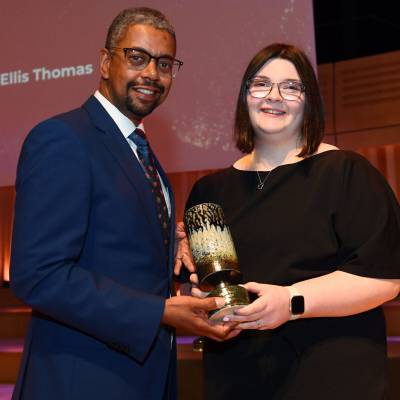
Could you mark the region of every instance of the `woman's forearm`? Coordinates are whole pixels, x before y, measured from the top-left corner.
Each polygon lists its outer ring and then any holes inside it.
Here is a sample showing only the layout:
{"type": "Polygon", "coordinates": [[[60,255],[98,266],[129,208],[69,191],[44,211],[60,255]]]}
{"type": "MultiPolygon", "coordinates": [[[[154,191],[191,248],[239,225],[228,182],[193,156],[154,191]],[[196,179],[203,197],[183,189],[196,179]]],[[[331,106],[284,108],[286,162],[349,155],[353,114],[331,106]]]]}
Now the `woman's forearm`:
{"type": "Polygon", "coordinates": [[[320,317],[333,317],[346,316],[363,312],[378,306],[395,297],[399,294],[400,286],[400,279],[379,279],[359,276],[341,271],[337,271],[320,277],[299,282],[293,285],[297,288],[304,297],[305,301],[305,311],[301,318],[320,317]]]}

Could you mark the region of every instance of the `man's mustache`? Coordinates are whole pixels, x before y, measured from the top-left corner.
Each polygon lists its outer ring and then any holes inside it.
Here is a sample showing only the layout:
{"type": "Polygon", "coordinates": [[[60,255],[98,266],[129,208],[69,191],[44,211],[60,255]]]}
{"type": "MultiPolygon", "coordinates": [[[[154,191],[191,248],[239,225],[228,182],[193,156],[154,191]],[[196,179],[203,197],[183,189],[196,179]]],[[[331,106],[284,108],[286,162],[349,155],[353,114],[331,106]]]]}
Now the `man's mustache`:
{"type": "Polygon", "coordinates": [[[128,90],[135,87],[136,86],[146,87],[150,88],[154,88],[160,91],[161,95],[164,92],[165,88],[160,84],[156,82],[148,81],[147,82],[145,81],[141,83],[136,81],[132,81],[134,82],[128,82],[127,85],[127,90],[128,90]]]}

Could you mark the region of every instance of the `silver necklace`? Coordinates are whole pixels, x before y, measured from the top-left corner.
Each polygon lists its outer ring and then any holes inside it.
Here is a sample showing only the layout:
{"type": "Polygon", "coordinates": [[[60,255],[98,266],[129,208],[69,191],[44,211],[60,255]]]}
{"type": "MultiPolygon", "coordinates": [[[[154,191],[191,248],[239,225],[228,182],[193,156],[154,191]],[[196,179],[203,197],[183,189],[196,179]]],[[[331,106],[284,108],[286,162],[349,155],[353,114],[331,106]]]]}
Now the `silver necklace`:
{"type": "Polygon", "coordinates": [[[259,190],[262,190],[265,184],[265,183],[270,175],[270,174],[272,171],[273,170],[268,171],[264,179],[261,179],[260,175],[258,170],[256,170],[257,175],[259,182],[257,186],[258,191],[259,190]]]}

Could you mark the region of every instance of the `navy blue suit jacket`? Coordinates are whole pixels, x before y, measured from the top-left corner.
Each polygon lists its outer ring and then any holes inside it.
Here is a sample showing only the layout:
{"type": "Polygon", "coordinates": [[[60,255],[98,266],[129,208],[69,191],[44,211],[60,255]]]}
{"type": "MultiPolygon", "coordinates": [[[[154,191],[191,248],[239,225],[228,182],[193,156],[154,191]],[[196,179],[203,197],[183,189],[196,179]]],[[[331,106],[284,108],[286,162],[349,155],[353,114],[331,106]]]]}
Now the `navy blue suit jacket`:
{"type": "MultiPolygon", "coordinates": [[[[162,399],[168,380],[174,397],[175,361],[175,346],[171,344],[171,332],[160,324],[166,298],[170,293],[172,273],[173,246],[172,239],[168,256],[164,247],[153,196],[140,165],[119,129],[97,100],[92,96],[82,107],[42,122],[31,131],[24,143],[19,162],[16,186],[17,191],[11,262],[11,286],[16,295],[33,308],[32,318],[26,340],[21,368],[13,399],[63,400],[96,399],[162,399]]],[[[158,163],[158,169],[168,188],[172,206],[171,221],[174,221],[173,197],[166,176],[158,163]]],[[[175,235],[171,223],[171,239],[175,235]]]]}

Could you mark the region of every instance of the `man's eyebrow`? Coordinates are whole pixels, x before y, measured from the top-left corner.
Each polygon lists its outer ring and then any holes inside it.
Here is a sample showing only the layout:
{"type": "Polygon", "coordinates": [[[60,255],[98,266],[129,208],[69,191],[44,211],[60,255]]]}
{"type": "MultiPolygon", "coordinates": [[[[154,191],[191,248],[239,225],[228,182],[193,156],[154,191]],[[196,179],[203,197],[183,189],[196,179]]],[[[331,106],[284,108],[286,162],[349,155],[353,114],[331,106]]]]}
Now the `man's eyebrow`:
{"type": "Polygon", "coordinates": [[[135,47],[124,47],[122,48],[137,50],[137,51],[141,51],[155,57],[160,58],[164,58],[175,59],[174,57],[169,54],[162,54],[158,56],[157,56],[153,54],[145,48],[139,47],[133,46],[135,47]]]}

